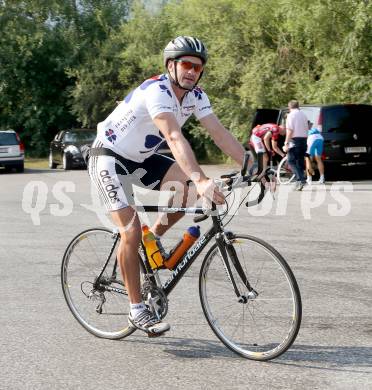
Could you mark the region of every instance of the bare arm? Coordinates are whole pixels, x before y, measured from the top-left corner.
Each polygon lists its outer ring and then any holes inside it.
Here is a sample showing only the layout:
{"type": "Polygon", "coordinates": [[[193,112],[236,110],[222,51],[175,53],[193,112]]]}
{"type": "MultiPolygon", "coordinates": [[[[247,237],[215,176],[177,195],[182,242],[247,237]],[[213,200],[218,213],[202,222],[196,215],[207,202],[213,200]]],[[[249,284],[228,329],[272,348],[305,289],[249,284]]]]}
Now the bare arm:
{"type": "Polygon", "coordinates": [[[294,129],[292,127],[292,122],[290,118],[290,113],[287,117],[286,122],[286,135],[284,145],[287,145],[291,140],[293,135],[294,129]]]}
{"type": "Polygon", "coordinates": [[[216,145],[226,154],[233,158],[241,167],[242,165],[245,151],[243,147],[237,140],[221,123],[218,119],[215,114],[210,114],[200,120],[200,122],[204,128],[208,131],[216,145]]]}
{"type": "Polygon", "coordinates": [[[275,152],[276,153],[280,155],[282,157],[284,157],[285,154],[282,152],[278,145],[278,142],[276,140],[272,140],[272,147],[275,152]]]}
{"type": "Polygon", "coordinates": [[[263,140],[267,150],[268,151],[270,152],[271,150],[271,141],[270,143],[272,136],[272,134],[269,130],[265,135],[263,140]]]}
{"type": "Polygon", "coordinates": [[[215,203],[220,204],[224,202],[224,195],[218,191],[212,180],[208,179],[197,162],[194,154],[189,143],[182,134],[181,129],[172,113],[161,113],[153,119],[154,123],[164,136],[170,148],[175,159],[186,176],[192,179],[196,186],[197,192],[202,196],[207,196],[208,198],[213,199],[215,203]]]}
{"type": "Polygon", "coordinates": [[[288,129],[287,127],[286,131],[285,144],[289,143],[292,138],[293,132],[293,130],[292,129],[288,129]]]}
{"type": "Polygon", "coordinates": [[[283,148],[284,152],[287,152],[288,150],[288,145],[292,138],[293,132],[293,130],[289,128],[288,127],[288,122],[287,120],[286,129],[286,135],[283,148]]]}
{"type": "Polygon", "coordinates": [[[198,164],[190,145],[183,135],[174,115],[170,113],[161,113],[154,118],[154,123],[164,136],[175,158],[183,172],[190,178],[193,172],[198,172],[201,179],[206,179],[205,175],[198,164]]]}

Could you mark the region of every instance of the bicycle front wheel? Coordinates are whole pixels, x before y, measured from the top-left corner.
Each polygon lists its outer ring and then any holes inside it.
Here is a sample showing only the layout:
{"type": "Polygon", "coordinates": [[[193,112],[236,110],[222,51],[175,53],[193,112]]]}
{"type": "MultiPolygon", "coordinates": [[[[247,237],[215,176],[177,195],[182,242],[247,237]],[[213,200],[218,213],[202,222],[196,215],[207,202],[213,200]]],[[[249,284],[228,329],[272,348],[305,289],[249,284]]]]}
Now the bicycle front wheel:
{"type": "Polygon", "coordinates": [[[63,292],[68,306],[77,321],[88,331],[98,337],[110,339],[117,339],[125,337],[134,332],[135,328],[129,326],[127,319],[129,312],[129,302],[127,293],[119,272],[119,268],[116,262],[116,251],[114,247],[116,237],[110,230],[102,228],[93,228],[85,231],[76,236],[67,247],[63,258],[61,270],[61,280],[63,292]],[[109,261],[99,284],[95,283],[102,270],[110,254],[109,261]]]}
{"type": "Polygon", "coordinates": [[[257,296],[251,297],[247,288],[243,283],[231,261],[229,263],[240,294],[248,298],[241,300],[236,294],[217,245],[212,246],[205,258],[201,268],[199,282],[199,292],[203,311],[210,326],[219,339],[230,349],[243,357],[254,360],[270,360],[282,354],[292,345],[299,331],[302,314],[301,298],[298,286],[294,276],[287,263],[277,251],[265,242],[252,236],[241,235],[234,236],[231,240],[236,256],[252,288],[257,292],[257,296]]]}
{"type": "Polygon", "coordinates": [[[295,179],[295,175],[293,171],[291,169],[288,164],[288,157],[286,156],[281,159],[281,160],[278,165],[277,172],[277,178],[279,183],[282,184],[288,184],[294,181],[295,179]]]}

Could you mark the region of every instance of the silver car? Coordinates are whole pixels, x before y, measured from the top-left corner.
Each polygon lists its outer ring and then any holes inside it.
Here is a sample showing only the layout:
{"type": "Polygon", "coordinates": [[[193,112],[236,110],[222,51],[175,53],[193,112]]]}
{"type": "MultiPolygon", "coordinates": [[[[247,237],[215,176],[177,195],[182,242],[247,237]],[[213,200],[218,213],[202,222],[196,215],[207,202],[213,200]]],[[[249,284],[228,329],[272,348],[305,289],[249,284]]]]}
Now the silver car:
{"type": "Polygon", "coordinates": [[[0,167],[4,167],[8,171],[15,167],[17,172],[24,172],[24,146],[19,137],[17,133],[13,130],[0,130],[0,167]]]}

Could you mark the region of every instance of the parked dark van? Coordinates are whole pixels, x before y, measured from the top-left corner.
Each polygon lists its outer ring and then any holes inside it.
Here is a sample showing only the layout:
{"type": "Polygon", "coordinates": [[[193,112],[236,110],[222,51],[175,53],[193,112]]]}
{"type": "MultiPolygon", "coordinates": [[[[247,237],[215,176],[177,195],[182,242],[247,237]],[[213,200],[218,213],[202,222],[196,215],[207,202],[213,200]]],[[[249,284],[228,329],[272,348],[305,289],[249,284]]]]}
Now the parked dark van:
{"type": "MultiPolygon", "coordinates": [[[[348,166],[357,165],[372,165],[372,105],[360,104],[335,104],[331,105],[304,105],[299,108],[306,114],[311,126],[315,126],[322,130],[322,134],[324,138],[324,149],[325,161],[328,166],[344,165],[348,166]]],[[[255,114],[252,124],[252,128],[258,124],[271,123],[275,123],[285,125],[285,119],[288,112],[288,108],[280,109],[258,109],[255,114]]]]}

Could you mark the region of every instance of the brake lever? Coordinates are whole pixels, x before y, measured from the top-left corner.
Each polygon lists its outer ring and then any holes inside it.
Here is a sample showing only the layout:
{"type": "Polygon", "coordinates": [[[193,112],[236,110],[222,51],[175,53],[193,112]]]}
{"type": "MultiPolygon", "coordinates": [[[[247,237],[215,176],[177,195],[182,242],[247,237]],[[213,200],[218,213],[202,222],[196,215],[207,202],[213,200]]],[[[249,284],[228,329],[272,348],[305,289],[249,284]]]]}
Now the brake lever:
{"type": "Polygon", "coordinates": [[[249,175],[245,176],[243,176],[243,182],[246,182],[248,186],[251,186],[252,182],[251,178],[252,179],[253,178],[249,175]]]}
{"type": "Polygon", "coordinates": [[[229,174],[225,174],[221,175],[221,177],[219,178],[224,179],[228,179],[233,177],[239,174],[239,171],[235,171],[229,174]]]}
{"type": "MultiPolygon", "coordinates": [[[[239,176],[235,178],[238,179],[240,183],[247,183],[247,186],[251,186],[252,182],[251,180],[251,176],[249,175],[245,175],[247,176],[239,176]]],[[[229,191],[231,191],[233,189],[234,179],[233,177],[226,181],[227,189],[229,191]]]]}

